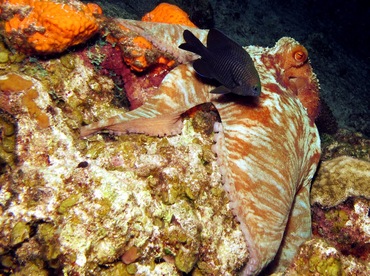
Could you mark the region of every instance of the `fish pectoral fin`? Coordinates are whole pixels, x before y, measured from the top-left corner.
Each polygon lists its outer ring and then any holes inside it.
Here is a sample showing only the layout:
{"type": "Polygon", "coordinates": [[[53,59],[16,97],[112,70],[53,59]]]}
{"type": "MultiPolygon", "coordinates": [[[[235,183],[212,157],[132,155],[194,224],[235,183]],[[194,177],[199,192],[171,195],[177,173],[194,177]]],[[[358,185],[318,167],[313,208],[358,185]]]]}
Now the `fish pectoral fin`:
{"type": "Polygon", "coordinates": [[[197,73],[198,74],[203,77],[210,78],[214,78],[213,74],[212,69],[206,61],[202,59],[198,59],[193,62],[193,67],[194,69],[197,73]]]}
{"type": "Polygon", "coordinates": [[[245,92],[242,86],[240,85],[238,86],[237,86],[231,90],[232,93],[238,95],[245,95],[245,92]]]}
{"type": "Polygon", "coordinates": [[[155,117],[151,118],[137,118],[113,125],[107,126],[104,129],[109,131],[115,134],[130,133],[138,133],[145,134],[151,136],[158,136],[160,137],[170,135],[175,135],[181,133],[183,124],[181,116],[183,112],[176,112],[168,114],[161,114],[155,117]]]}
{"type": "Polygon", "coordinates": [[[217,94],[227,94],[231,92],[231,90],[226,87],[222,85],[223,86],[220,86],[210,91],[210,93],[217,94]]]}

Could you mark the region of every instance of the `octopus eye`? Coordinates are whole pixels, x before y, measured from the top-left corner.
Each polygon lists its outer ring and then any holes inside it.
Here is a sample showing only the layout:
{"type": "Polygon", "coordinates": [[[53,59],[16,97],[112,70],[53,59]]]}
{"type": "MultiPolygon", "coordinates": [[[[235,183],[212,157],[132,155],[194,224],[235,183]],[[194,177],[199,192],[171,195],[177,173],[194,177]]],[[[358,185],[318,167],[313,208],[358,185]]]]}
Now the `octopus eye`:
{"type": "Polygon", "coordinates": [[[294,53],[294,59],[298,62],[304,62],[307,58],[306,52],[305,54],[303,51],[298,51],[294,53]]]}

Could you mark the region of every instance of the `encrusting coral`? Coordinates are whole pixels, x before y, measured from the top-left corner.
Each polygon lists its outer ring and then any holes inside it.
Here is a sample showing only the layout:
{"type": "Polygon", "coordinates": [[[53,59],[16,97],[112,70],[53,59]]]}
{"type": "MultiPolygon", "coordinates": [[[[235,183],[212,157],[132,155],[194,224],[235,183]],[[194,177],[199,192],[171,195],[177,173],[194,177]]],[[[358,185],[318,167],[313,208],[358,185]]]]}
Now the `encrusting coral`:
{"type": "Polygon", "coordinates": [[[323,151],[321,159],[325,161],[326,160],[333,159],[340,156],[350,156],[357,159],[368,161],[370,161],[370,140],[363,134],[359,132],[355,132],[345,129],[339,129],[334,135],[330,135],[323,132],[321,136],[322,140],[322,147],[323,151]]]}
{"type": "Polygon", "coordinates": [[[317,203],[326,207],[332,207],[343,202],[350,197],[357,197],[362,196],[370,199],[370,191],[369,187],[370,179],[370,162],[358,159],[348,156],[341,156],[321,163],[319,172],[312,186],[311,197],[312,204],[317,203]]]}
{"type": "Polygon", "coordinates": [[[6,172],[7,167],[13,166],[16,161],[16,157],[14,153],[16,142],[16,127],[15,120],[5,112],[0,109],[0,175],[6,172]]]}
{"type": "Polygon", "coordinates": [[[2,0],[0,6],[0,18],[4,21],[2,33],[6,39],[7,44],[12,48],[26,53],[49,54],[61,53],[69,47],[84,42],[99,31],[99,25],[93,13],[102,13],[100,8],[95,4],[90,4],[86,5],[76,0],[65,2],[67,1],[49,0],[45,1],[39,0],[2,0]]]}

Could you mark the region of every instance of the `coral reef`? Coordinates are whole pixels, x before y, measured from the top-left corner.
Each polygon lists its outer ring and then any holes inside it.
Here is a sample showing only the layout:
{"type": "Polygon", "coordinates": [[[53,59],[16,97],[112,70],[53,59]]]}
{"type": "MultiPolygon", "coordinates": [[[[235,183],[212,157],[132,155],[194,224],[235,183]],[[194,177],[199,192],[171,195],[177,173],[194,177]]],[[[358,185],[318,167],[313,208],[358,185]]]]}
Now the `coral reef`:
{"type": "Polygon", "coordinates": [[[52,0],[45,1],[33,0],[6,0],[1,2],[1,10],[0,17],[5,23],[2,31],[8,45],[12,48],[26,53],[49,54],[60,53],[70,47],[84,42],[99,31],[99,25],[93,14],[102,12],[100,8],[95,4],[85,5],[77,0],[69,1],[68,4],[64,1],[52,0]]]}
{"type": "MultiPolygon", "coordinates": [[[[367,275],[370,270],[370,233],[369,229],[370,221],[369,215],[370,197],[369,189],[370,177],[370,162],[353,158],[348,156],[341,156],[330,160],[322,162],[316,178],[312,186],[311,194],[313,234],[317,237],[323,238],[328,243],[335,248],[335,258],[339,275],[342,271],[347,275],[367,275]]],[[[328,269],[324,264],[323,268],[328,269]]]]}
{"type": "Polygon", "coordinates": [[[292,263],[284,273],[284,275],[290,275],[288,276],[299,275],[362,275],[364,276],[369,274],[370,270],[369,266],[362,262],[353,258],[353,257],[342,254],[334,247],[322,239],[313,239],[303,244],[299,252],[292,263]]]}
{"type": "Polygon", "coordinates": [[[328,160],[337,157],[345,155],[353,157],[359,159],[363,160],[370,161],[370,140],[360,132],[355,132],[345,129],[339,129],[337,133],[333,135],[323,133],[321,136],[322,142],[322,160],[328,160]]]}
{"type": "Polygon", "coordinates": [[[369,197],[350,197],[345,201],[333,207],[318,204],[314,204],[312,208],[313,222],[313,235],[323,238],[343,254],[352,256],[363,262],[368,264],[370,270],[370,232],[368,228],[370,223],[370,219],[368,216],[370,201],[369,197]]]}
{"type": "MultiPolygon", "coordinates": [[[[177,50],[183,27],[100,17],[104,30],[100,38],[72,52],[48,58],[38,58],[10,50],[0,43],[0,274],[29,275],[71,274],[89,275],[238,275],[245,265],[252,271],[251,261],[256,259],[238,221],[233,215],[235,207],[221,182],[230,188],[233,171],[227,172],[226,160],[233,160],[228,148],[238,148],[241,143],[231,143],[230,135],[234,126],[241,126],[226,119],[232,112],[227,102],[213,100],[214,104],[197,105],[182,115],[183,122],[178,129],[179,135],[161,138],[135,134],[119,136],[101,134],[80,140],[79,128],[96,120],[129,113],[126,96],[134,110],[147,101],[162,83],[182,83],[176,73],[192,71],[180,64],[189,62],[194,58],[177,50]],[[173,28],[175,36],[164,32],[155,40],[149,30],[156,32],[173,28]],[[219,123],[221,119],[224,125],[224,135],[219,123]],[[213,129],[215,122],[218,133],[214,136],[213,129]]],[[[312,190],[313,231],[316,237],[304,244],[286,272],[287,275],[308,274],[369,274],[368,193],[366,187],[368,163],[348,157],[323,162],[312,190]],[[339,183],[341,190],[337,188],[330,183],[339,183]]],[[[273,90],[283,86],[289,87],[289,92],[299,97],[313,119],[317,114],[317,84],[315,79],[311,82],[304,78],[309,72],[306,48],[292,44],[283,62],[278,62],[267,52],[275,48],[246,47],[256,58],[262,54],[263,63],[272,65],[268,70],[277,73],[279,86],[266,85],[269,72],[262,72],[266,88],[273,90]]],[[[340,130],[334,136],[323,135],[325,160],[345,153],[369,161],[369,140],[357,133],[340,130]]],[[[309,233],[295,224],[309,218],[308,202],[303,211],[294,204],[286,234],[283,253],[289,252],[289,257],[282,256],[285,267],[302,239],[294,233],[309,233]]],[[[29,3],[44,2],[62,3],[58,1],[13,1],[1,1],[3,18],[11,19],[10,8],[16,17],[30,14],[29,3]]],[[[269,135],[264,131],[261,140],[250,136],[257,128],[251,124],[255,117],[240,105],[240,113],[249,114],[245,135],[252,144],[267,143],[269,135]]],[[[310,176],[300,186],[289,190],[293,195],[297,192],[296,202],[306,204],[310,176]]],[[[93,15],[101,14],[100,7],[92,5],[80,6],[76,0],[71,2],[76,11],[93,15]]],[[[263,171],[259,166],[270,167],[252,160],[245,172],[263,171]]],[[[298,101],[288,101],[306,119],[306,111],[298,101]]],[[[258,114],[262,124],[268,124],[268,114],[261,109],[258,114]]],[[[295,136],[298,131],[289,132],[285,126],[295,125],[283,120],[282,129],[295,136]]],[[[27,39],[25,53],[37,52],[27,39]]],[[[280,144],[286,144],[288,135],[277,135],[276,128],[272,135],[285,138],[280,144]]],[[[274,100],[285,97],[285,92],[280,89],[274,100]]],[[[207,32],[199,30],[198,34],[204,42],[207,32]]],[[[298,140],[292,144],[296,155],[295,146],[303,146],[298,140]]],[[[313,129],[312,120],[302,119],[313,129]]],[[[301,122],[294,114],[288,119],[301,122]]],[[[5,39],[10,43],[9,36],[4,30],[5,39]]],[[[192,75],[186,81],[194,84],[192,75]]],[[[275,47],[284,46],[283,39],[275,47]]],[[[260,242],[268,243],[268,236],[260,242]]],[[[248,154],[253,154],[251,145],[248,154]]],[[[261,195],[266,198],[266,190],[261,195]]]]}
{"type": "MultiPolygon", "coordinates": [[[[18,162],[8,164],[9,168],[1,176],[1,226],[1,258],[4,272],[16,272],[33,275],[41,275],[51,271],[68,273],[92,271],[98,274],[108,274],[114,271],[159,275],[169,271],[173,275],[195,270],[203,274],[234,274],[247,261],[248,255],[244,238],[230,211],[225,193],[222,188],[215,158],[211,151],[212,134],[194,131],[190,121],[186,122],[182,135],[169,138],[153,138],[132,135],[119,138],[100,137],[84,141],[79,140],[76,128],[87,118],[118,114],[118,109],[109,105],[112,99],[113,81],[82,60],[80,53],[65,55],[60,59],[41,61],[28,60],[24,72],[37,72],[54,76],[42,82],[24,75],[16,74],[25,83],[13,95],[16,109],[8,109],[16,118],[17,131],[16,135],[17,147],[14,153],[18,162]],[[48,116],[51,127],[39,128],[37,118],[33,118],[22,100],[24,92],[33,88],[39,93],[37,98],[31,98],[48,116]],[[188,157],[183,156],[188,151],[188,157]]],[[[212,127],[212,121],[203,123],[196,115],[198,125],[212,127]]],[[[9,89],[3,84],[2,90],[9,89]]]]}
{"type": "MultiPolygon", "coordinates": [[[[113,104],[115,84],[111,69],[103,59],[98,68],[84,59],[89,48],[52,59],[42,59],[28,58],[12,63],[8,60],[7,68],[22,68],[22,73],[1,71],[0,88],[2,114],[1,118],[0,229],[0,246],[1,274],[46,275],[50,273],[111,275],[115,273],[145,275],[179,274],[193,270],[203,274],[235,275],[248,259],[248,251],[241,231],[228,206],[228,200],[223,190],[216,160],[211,148],[213,143],[212,132],[204,132],[199,125],[211,130],[214,121],[205,116],[194,115],[197,121],[198,130],[194,130],[191,118],[185,121],[182,135],[168,138],[156,138],[139,135],[132,135],[119,137],[99,136],[86,140],[79,139],[79,126],[96,118],[116,115],[124,111],[113,104]],[[40,127],[36,109],[47,115],[49,126],[40,127]]],[[[92,59],[99,53],[94,50],[90,49],[92,59]]],[[[95,45],[98,50],[105,46],[95,45]]],[[[110,45],[106,51],[113,51],[110,45]]]]}

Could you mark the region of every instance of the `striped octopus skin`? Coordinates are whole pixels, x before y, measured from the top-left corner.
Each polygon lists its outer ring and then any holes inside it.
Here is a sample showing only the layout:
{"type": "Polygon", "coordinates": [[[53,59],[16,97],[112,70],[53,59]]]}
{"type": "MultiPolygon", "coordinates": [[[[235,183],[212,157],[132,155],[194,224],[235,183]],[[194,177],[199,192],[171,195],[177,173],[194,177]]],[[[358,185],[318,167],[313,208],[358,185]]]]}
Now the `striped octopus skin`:
{"type": "MultiPolygon", "coordinates": [[[[242,272],[243,275],[256,275],[272,261],[274,272],[285,268],[298,250],[299,245],[311,236],[311,223],[309,197],[310,184],[320,158],[320,140],[314,121],[319,109],[318,82],[309,62],[306,49],[293,39],[285,37],[279,40],[273,48],[251,46],[245,47],[251,56],[261,79],[262,91],[258,101],[251,101],[251,98],[234,95],[217,95],[209,93],[214,87],[204,83],[197,76],[190,63],[181,64],[174,69],[164,78],[155,95],[139,108],[92,124],[81,128],[81,136],[85,137],[104,130],[119,135],[130,133],[143,133],[154,136],[175,135],[181,132],[182,126],[181,114],[199,104],[210,102],[217,108],[222,121],[214,126],[216,144],[212,147],[216,154],[224,186],[230,201],[230,206],[240,225],[246,240],[249,252],[249,259],[242,272]]],[[[127,25],[133,24],[133,28],[145,30],[145,35],[154,37],[157,31],[163,38],[161,42],[177,45],[182,44],[182,33],[185,28],[190,30],[204,42],[207,31],[174,25],[146,23],[119,20],[127,25]],[[154,34],[146,35],[152,30],[154,34]]],[[[186,52],[183,57],[178,51],[174,55],[183,62],[198,58],[195,54],[190,58],[186,52]]]]}

